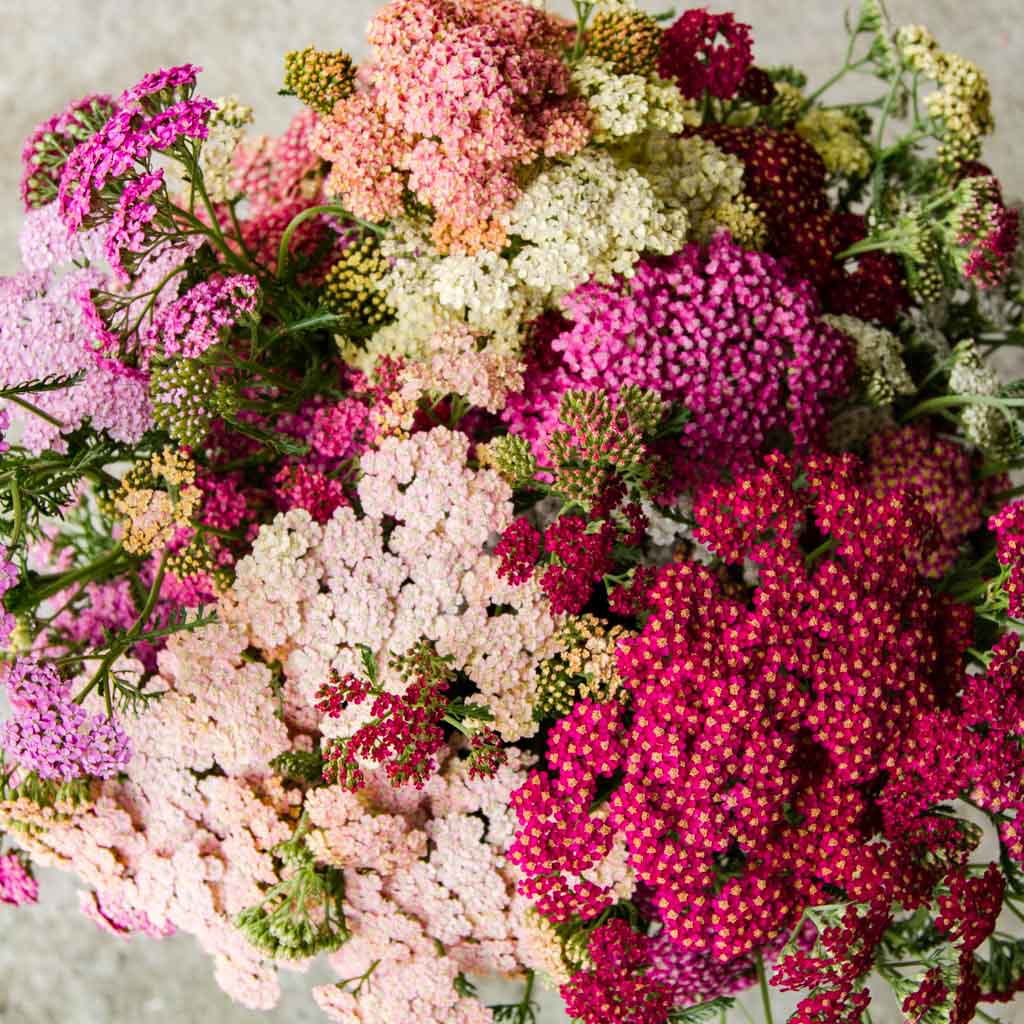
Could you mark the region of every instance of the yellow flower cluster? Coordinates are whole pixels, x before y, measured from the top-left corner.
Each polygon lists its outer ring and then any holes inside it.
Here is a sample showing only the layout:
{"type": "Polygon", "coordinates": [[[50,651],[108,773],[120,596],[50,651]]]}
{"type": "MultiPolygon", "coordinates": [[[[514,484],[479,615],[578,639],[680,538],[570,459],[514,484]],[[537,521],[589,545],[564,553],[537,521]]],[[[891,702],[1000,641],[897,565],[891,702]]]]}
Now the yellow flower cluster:
{"type": "Polygon", "coordinates": [[[624,696],[615,654],[618,643],[631,633],[620,626],[609,628],[593,615],[585,614],[568,619],[555,638],[560,647],[559,653],[538,665],[537,698],[537,711],[540,717],[566,714],[577,700],[589,699],[604,703],[624,696]]]}
{"type": "Polygon", "coordinates": [[[189,456],[168,448],[151,456],[148,462],[140,463],[125,475],[113,499],[114,509],[124,528],[123,544],[126,550],[136,554],[150,554],[166,546],[179,528],[189,526],[201,504],[202,493],[195,483],[195,466],[189,456]]]}
{"type": "Polygon", "coordinates": [[[757,203],[748,196],[742,193],[718,205],[714,212],[713,218],[717,225],[726,229],[740,246],[748,250],[762,250],[767,243],[768,234],[766,220],[757,203]]]}
{"type": "Polygon", "coordinates": [[[937,84],[939,88],[925,99],[928,115],[943,123],[944,131],[938,157],[945,163],[952,165],[963,161],[977,159],[981,152],[981,140],[994,130],[994,122],[991,106],[991,94],[987,78],[977,65],[961,56],[941,50],[934,36],[923,26],[907,25],[897,32],[897,45],[904,60],[911,68],[937,84]]]}
{"type": "Polygon", "coordinates": [[[367,236],[347,249],[328,271],[323,284],[325,303],[332,312],[375,327],[394,319],[394,312],[380,288],[381,279],[388,273],[389,264],[380,251],[376,237],[367,236]]]}
{"type": "Polygon", "coordinates": [[[811,145],[821,157],[830,173],[855,178],[866,178],[871,170],[871,154],[863,140],[856,121],[848,114],[840,110],[811,109],[796,125],[796,132],[811,145]]]}
{"type": "Polygon", "coordinates": [[[654,71],[659,53],[662,31],[657,22],[648,13],[623,5],[613,9],[604,9],[595,14],[587,34],[587,53],[612,65],[616,73],[621,75],[634,74],[646,76],[654,71]]]}

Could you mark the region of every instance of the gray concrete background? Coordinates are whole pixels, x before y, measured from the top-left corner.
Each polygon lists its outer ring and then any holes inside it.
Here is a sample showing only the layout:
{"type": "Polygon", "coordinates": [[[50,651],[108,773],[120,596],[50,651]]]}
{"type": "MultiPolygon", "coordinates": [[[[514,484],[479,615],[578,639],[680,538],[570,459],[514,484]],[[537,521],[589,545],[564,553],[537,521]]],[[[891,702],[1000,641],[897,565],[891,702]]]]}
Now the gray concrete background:
{"type": "MultiPolygon", "coordinates": [[[[207,95],[235,94],[256,108],[258,130],[280,131],[295,110],[294,102],[276,96],[283,52],[315,42],[323,48],[343,47],[361,56],[363,28],[377,0],[290,0],[243,4],[233,0],[147,0],[137,3],[108,0],[0,0],[0,274],[16,271],[21,142],[36,124],[85,92],[117,92],[154,68],[191,61],[206,68],[201,85],[207,95]]],[[[15,911],[0,907],[0,1023],[5,1024],[125,1024],[143,1019],[154,1024],[255,1024],[259,1021],[299,1024],[324,1020],[307,993],[311,985],[328,979],[283,974],[285,994],[279,1009],[267,1015],[233,1006],[216,988],[209,963],[187,936],[158,943],[142,939],[119,941],[106,936],[78,912],[72,880],[54,872],[41,873],[42,903],[15,911]]],[[[979,62],[992,79],[998,128],[986,158],[1013,195],[1024,195],[1024,75],[1024,3],[1020,0],[889,0],[895,21],[927,23],[944,46],[979,62]]],[[[822,80],[838,65],[845,45],[840,23],[847,4],[827,0],[723,0],[710,3],[713,10],[731,9],[754,26],[758,62],[800,64],[814,83],[822,80]]],[[[1024,1008],[997,1013],[1002,1021],[1024,1023],[1024,1008]]],[[[566,1019],[555,1010],[545,1009],[544,1024],[566,1019]]],[[[649,10],[664,10],[670,0],[647,0],[649,10]]],[[[563,11],[572,5],[566,0],[550,5],[563,11]]],[[[882,1024],[900,1018],[874,1016],[882,1024]]]]}

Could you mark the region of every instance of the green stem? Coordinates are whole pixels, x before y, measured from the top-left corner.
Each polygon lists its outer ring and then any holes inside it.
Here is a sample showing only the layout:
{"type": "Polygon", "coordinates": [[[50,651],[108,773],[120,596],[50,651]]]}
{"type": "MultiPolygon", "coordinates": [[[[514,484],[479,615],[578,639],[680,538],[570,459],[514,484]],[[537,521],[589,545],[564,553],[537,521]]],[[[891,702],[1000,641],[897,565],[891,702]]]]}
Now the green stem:
{"type": "Polygon", "coordinates": [[[344,209],[336,204],[325,204],[311,207],[299,213],[291,220],[282,236],[278,250],[276,275],[278,279],[283,279],[288,260],[290,243],[294,233],[301,224],[315,216],[325,213],[331,213],[341,216],[346,216],[344,209]]]}
{"type": "Polygon", "coordinates": [[[1024,398],[1015,398],[978,395],[945,395],[928,399],[920,403],[902,416],[900,422],[908,422],[918,416],[943,409],[961,407],[971,405],[979,405],[1004,409],[1013,408],[1024,408],[1024,398]]]}
{"type": "MultiPolygon", "coordinates": [[[[165,549],[162,555],[145,603],[134,623],[118,642],[113,643],[90,680],[74,698],[75,703],[81,704],[92,690],[106,677],[110,667],[117,658],[131,646],[131,642],[142,632],[158,600],[166,570],[168,553],[165,549]]],[[[111,688],[109,682],[104,688],[107,716],[112,717],[112,701],[111,688]]]]}
{"type": "Polygon", "coordinates": [[[806,99],[803,110],[807,111],[815,101],[843,78],[851,71],[859,68],[867,62],[867,57],[855,63],[850,63],[857,38],[856,34],[851,34],[850,39],[842,67],[828,79],[806,99]]]}
{"type": "Polygon", "coordinates": [[[111,568],[116,566],[118,561],[124,553],[120,544],[111,551],[88,564],[72,572],[42,577],[29,594],[30,601],[19,605],[18,611],[37,606],[50,597],[76,583],[97,578],[111,568]]]}
{"type": "Polygon", "coordinates": [[[762,953],[759,950],[755,956],[755,966],[758,983],[761,995],[764,1014],[764,1024],[774,1024],[771,1003],[770,991],[767,980],[762,953]]]}
{"type": "Polygon", "coordinates": [[[65,424],[59,420],[32,403],[18,395],[6,395],[6,399],[14,403],[37,416],[61,430],[65,429],[65,424]]]}
{"type": "Polygon", "coordinates": [[[12,508],[14,516],[14,525],[9,543],[10,553],[16,549],[24,526],[24,516],[19,485],[16,477],[11,477],[8,487],[12,502],[12,508]]]}

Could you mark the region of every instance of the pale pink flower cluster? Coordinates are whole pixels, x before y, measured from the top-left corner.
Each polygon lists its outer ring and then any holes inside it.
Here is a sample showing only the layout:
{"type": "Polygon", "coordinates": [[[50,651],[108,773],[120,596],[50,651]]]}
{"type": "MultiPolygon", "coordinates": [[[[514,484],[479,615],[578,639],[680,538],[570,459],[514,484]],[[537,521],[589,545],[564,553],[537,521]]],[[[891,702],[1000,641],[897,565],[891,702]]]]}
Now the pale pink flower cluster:
{"type": "MultiPolygon", "coordinates": [[[[360,644],[374,652],[387,688],[403,693],[406,684],[389,667],[390,656],[408,652],[420,639],[427,639],[476,685],[472,700],[488,706],[495,719],[494,726],[510,742],[536,733],[532,717],[536,666],[551,650],[557,624],[538,585],[513,586],[497,576],[499,560],[486,550],[489,542],[512,522],[511,489],[494,471],[468,468],[469,439],[440,426],[405,439],[390,437],[362,457],[358,496],[362,514],[342,506],[322,528],[303,510],[288,511],[260,530],[250,555],[238,561],[234,586],[223,602],[223,616],[247,629],[250,643],[268,658],[280,659],[285,673],[310,705],[333,669],[341,674],[362,672],[360,644]]],[[[366,704],[348,709],[337,719],[325,719],[321,726],[326,735],[343,735],[361,724],[368,711],[366,704]]]]}
{"type": "MultiPolygon", "coordinates": [[[[215,961],[218,980],[230,994],[253,1008],[270,1008],[278,998],[276,974],[233,924],[234,915],[259,901],[264,887],[280,881],[271,850],[291,837],[302,794],[290,791],[266,768],[267,759],[291,747],[286,726],[276,718],[268,668],[244,661],[238,629],[216,625],[172,636],[159,660],[160,673],[152,687],[166,692],[139,716],[124,716],[123,725],[136,750],[127,781],[110,780],[95,786],[91,802],[45,809],[24,799],[0,805],[0,825],[31,824],[19,839],[37,862],[70,870],[97,893],[83,902],[89,916],[103,918],[106,930],[138,930],[155,936],[176,929],[193,934],[215,961]]],[[[123,658],[115,670],[127,675],[142,673],[141,664],[123,658]]]]}
{"type": "MultiPolygon", "coordinates": [[[[346,896],[353,938],[329,959],[343,979],[359,978],[379,961],[357,995],[353,986],[321,986],[313,994],[330,1019],[349,1024],[408,1024],[414,1020],[490,1024],[492,1014],[477,1001],[459,997],[453,984],[457,974],[475,972],[516,976],[528,965],[521,939],[528,902],[516,893],[517,872],[504,858],[514,824],[508,809],[511,794],[525,775],[522,756],[516,753],[492,780],[470,780],[465,762],[452,756],[442,772],[412,797],[391,789],[379,774],[370,780],[371,797],[393,813],[366,813],[346,831],[348,845],[337,862],[350,870],[364,857],[371,872],[346,871],[346,896]],[[371,827],[383,817],[389,823],[380,831],[371,827]],[[372,835],[381,845],[375,850],[368,845],[372,835]]],[[[313,820],[337,818],[339,796],[318,795],[315,805],[307,801],[313,820]]]]}
{"type": "Polygon", "coordinates": [[[411,362],[402,370],[400,392],[402,399],[413,407],[421,395],[428,394],[442,397],[450,393],[461,396],[473,407],[495,413],[503,410],[507,394],[521,390],[523,386],[522,363],[511,356],[478,347],[478,336],[465,325],[453,324],[434,335],[426,348],[431,354],[426,362],[411,362]]]}

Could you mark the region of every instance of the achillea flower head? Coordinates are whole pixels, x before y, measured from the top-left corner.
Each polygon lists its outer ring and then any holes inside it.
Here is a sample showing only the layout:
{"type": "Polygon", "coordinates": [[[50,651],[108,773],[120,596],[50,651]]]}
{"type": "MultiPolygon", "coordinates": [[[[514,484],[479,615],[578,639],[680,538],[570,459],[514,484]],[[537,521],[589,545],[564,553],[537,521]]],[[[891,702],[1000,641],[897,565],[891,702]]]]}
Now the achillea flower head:
{"type": "Polygon", "coordinates": [[[1009,615],[1016,619],[1024,619],[1024,502],[1016,501],[1008,504],[988,521],[989,529],[995,534],[998,560],[1008,570],[1008,577],[1002,587],[1007,598],[1009,615]]]}
{"type": "MultiPolygon", "coordinates": [[[[487,226],[519,197],[517,169],[541,155],[569,156],[586,142],[586,107],[570,95],[568,69],[544,33],[521,39],[517,19],[491,18],[487,6],[457,5],[441,0],[394,0],[372,18],[367,37],[374,50],[373,93],[361,92],[339,102],[315,132],[314,149],[333,164],[327,187],[360,217],[376,222],[402,213],[406,189],[435,212],[434,233],[456,252],[473,249],[454,244],[464,230],[475,240],[503,240],[487,226]],[[584,131],[572,131],[571,123],[579,122],[584,131]]],[[[544,13],[525,8],[529,22],[540,25],[550,21],[544,13]]]]}
{"type": "Polygon", "coordinates": [[[148,166],[154,153],[165,151],[181,140],[201,140],[207,137],[209,119],[217,104],[207,99],[182,98],[164,108],[159,100],[177,88],[177,78],[169,71],[148,76],[155,91],[142,90],[137,102],[131,89],[120,99],[118,110],[91,136],[72,151],[62,169],[58,198],[61,216],[70,231],[108,219],[113,206],[120,199],[120,187],[137,172],[139,165],[148,166]]]}
{"type": "Polygon", "coordinates": [[[351,95],[355,86],[355,68],[351,58],[342,51],[320,51],[311,45],[302,50],[289,52],[285,57],[285,89],[293,93],[306,105],[321,114],[330,114],[337,102],[351,95]]]}
{"type": "Polygon", "coordinates": [[[901,57],[920,75],[933,81],[939,87],[925,98],[925,106],[930,116],[941,125],[939,159],[949,167],[955,167],[964,162],[977,159],[980,154],[982,139],[995,129],[991,106],[991,94],[987,77],[977,65],[961,56],[941,50],[935,37],[923,26],[906,24],[897,31],[895,43],[901,57]]]}
{"type": "Polygon", "coordinates": [[[137,105],[150,112],[159,112],[179,101],[190,97],[202,69],[198,65],[186,64],[169,68],[159,69],[146,75],[138,82],[120,95],[117,102],[119,107],[126,108],[137,105]]]}
{"type": "Polygon", "coordinates": [[[239,320],[255,311],[259,294],[259,285],[255,278],[248,275],[215,276],[196,284],[182,296],[164,307],[154,319],[148,333],[147,343],[150,350],[166,357],[175,356],[192,359],[202,355],[207,349],[220,342],[223,330],[237,324],[239,320]]]}
{"type": "Polygon", "coordinates": [[[853,339],[856,345],[856,361],[858,374],[866,397],[872,404],[882,406],[890,404],[897,395],[911,395],[916,392],[916,386],[907,369],[902,357],[903,345],[899,338],[884,328],[875,326],[850,315],[828,315],[822,318],[828,324],[853,339]]]}
{"type": "Polygon", "coordinates": [[[818,286],[834,274],[833,218],[826,192],[827,169],[823,160],[810,144],[794,132],[756,127],[750,128],[708,124],[699,133],[725,152],[737,157],[744,163],[743,186],[745,193],[756,202],[767,223],[769,251],[774,255],[789,258],[800,274],[818,286]]]}
{"type": "Polygon", "coordinates": [[[1020,238],[1020,215],[1018,210],[1009,208],[1003,203],[999,182],[991,174],[965,178],[955,189],[955,205],[948,219],[948,234],[953,247],[953,259],[962,276],[982,289],[994,289],[1006,278],[1013,266],[1020,238]]]}
{"type": "Polygon", "coordinates": [[[752,62],[752,43],[750,26],[737,21],[732,13],[713,15],[705,9],[693,9],[685,12],[662,34],[658,64],[658,70],[662,77],[675,80],[682,93],[689,98],[698,99],[706,92],[719,99],[729,99],[734,96],[752,62]]]}
{"type": "MultiPolygon", "coordinates": [[[[524,871],[523,891],[550,915],[601,911],[612,898],[607,888],[565,887],[567,866],[603,857],[614,840],[622,840],[639,881],[651,887],[667,938],[684,951],[711,955],[722,964],[784,940],[807,906],[821,904],[825,886],[835,886],[859,901],[904,885],[900,856],[914,857],[913,845],[878,856],[865,816],[864,783],[895,767],[923,710],[952,700],[960,686],[964,653],[971,642],[971,612],[924,587],[914,563],[930,540],[931,522],[909,492],[896,491],[875,499],[853,457],[809,457],[800,467],[775,454],[760,469],[699,489],[694,510],[698,538],[730,565],[750,558],[759,568],[754,594],[735,599],[712,570],[684,561],[657,570],[644,602],[648,611],[641,633],[618,644],[618,668],[632,702],[628,720],[612,705],[581,703],[549,735],[549,774],[535,772],[513,800],[521,826],[509,855],[524,871]],[[715,857],[736,845],[744,852],[744,869],[720,885],[715,857]],[[604,818],[595,822],[589,809],[603,779],[620,777],[604,818]],[[828,542],[825,553],[806,563],[801,540],[810,520],[828,542]],[[820,753],[810,757],[800,737],[807,735],[820,753]],[[872,524],[885,520],[888,530],[881,535],[872,524]]],[[[942,866],[916,883],[929,893],[942,877],[942,866]]]]}
{"type": "Polygon", "coordinates": [[[117,277],[126,282],[131,280],[132,275],[124,263],[124,254],[142,254],[147,247],[149,225],[157,215],[158,211],[156,204],[150,201],[151,197],[165,186],[163,170],[159,169],[154,173],[144,175],[126,182],[108,226],[104,246],[104,252],[107,260],[117,277]]]}
{"type": "Polygon", "coordinates": [[[621,626],[615,625],[609,629],[603,621],[589,614],[569,617],[555,637],[561,648],[558,654],[542,663],[538,668],[537,696],[534,714],[539,719],[564,717],[578,700],[593,700],[603,703],[624,697],[622,680],[618,670],[615,654],[618,643],[631,634],[621,626]]]}
{"type": "Polygon", "coordinates": [[[741,251],[726,235],[720,235],[706,248],[691,244],[665,260],[640,261],[632,277],[607,285],[587,282],[563,302],[576,323],[550,344],[563,360],[551,370],[537,363],[527,367],[524,392],[511,396],[503,416],[512,429],[530,439],[538,458],[543,458],[545,440],[557,427],[558,401],[571,388],[593,388],[596,382],[612,393],[629,385],[648,389],[692,413],[681,431],[682,444],[694,461],[694,472],[712,473],[753,456],[775,429],[788,429],[799,448],[814,444],[825,427],[829,401],[845,394],[853,364],[850,340],[819,320],[812,290],[806,282],[791,280],[771,256],[741,251]]]}
{"type": "Polygon", "coordinates": [[[609,63],[617,74],[649,75],[653,73],[660,53],[662,30],[658,23],[647,12],[625,6],[615,9],[597,11],[587,26],[587,54],[609,63]]]}
{"type": "Polygon", "coordinates": [[[41,779],[68,782],[87,776],[109,778],[125,768],[131,757],[131,744],[118,722],[99,714],[91,714],[72,700],[71,685],[61,678],[51,665],[28,658],[18,658],[4,680],[14,713],[0,731],[0,742],[5,754],[25,772],[35,772],[41,779]]]}
{"type": "MultiPolygon", "coordinates": [[[[823,302],[830,313],[853,316],[863,321],[871,321],[892,329],[911,304],[902,260],[890,253],[874,251],[862,254],[824,285],[823,302]]],[[[832,216],[831,221],[833,239],[828,251],[840,252],[866,237],[867,230],[864,218],[857,214],[846,213],[832,216]]]]}
{"type": "Polygon", "coordinates": [[[864,179],[871,170],[871,153],[864,141],[857,121],[844,111],[815,108],[806,113],[795,126],[796,132],[813,146],[820,156],[831,174],[857,179],[864,179]]]}
{"type": "Polygon", "coordinates": [[[370,409],[363,402],[353,398],[345,398],[336,403],[324,405],[314,413],[312,427],[307,439],[315,453],[329,459],[343,461],[362,453],[368,446],[372,436],[370,424],[370,409]]]}
{"type": "Polygon", "coordinates": [[[167,448],[135,466],[125,474],[113,499],[113,507],[125,529],[123,542],[126,549],[134,553],[147,554],[161,550],[171,542],[179,529],[190,527],[202,504],[202,492],[195,484],[195,465],[186,454],[167,448]]]}
{"type": "Polygon", "coordinates": [[[395,312],[390,306],[381,284],[389,269],[389,264],[380,251],[380,242],[374,234],[367,234],[364,238],[349,245],[328,271],[323,282],[324,302],[332,312],[372,327],[383,325],[394,318],[395,312]]]}
{"type": "Polygon", "coordinates": [[[925,577],[940,578],[956,561],[965,539],[983,524],[982,510],[986,500],[986,490],[973,480],[974,463],[970,455],[961,445],[934,435],[927,425],[916,424],[906,427],[874,434],[869,441],[869,477],[878,497],[897,487],[916,493],[934,522],[936,530],[933,540],[922,553],[920,569],[925,577]]]}
{"type": "Polygon", "coordinates": [[[219,381],[209,368],[189,359],[176,359],[168,363],[154,366],[150,378],[150,395],[152,403],[154,424],[183,446],[194,448],[199,446],[207,435],[214,419],[234,411],[237,405],[237,396],[230,386],[219,381]]]}
{"type": "MultiPolygon", "coordinates": [[[[252,209],[252,215],[246,222],[254,219],[258,222],[291,204],[311,205],[320,196],[323,184],[322,160],[312,149],[313,134],[320,120],[314,111],[304,108],[292,120],[287,130],[280,137],[270,138],[264,136],[243,140],[233,152],[234,176],[230,186],[235,194],[244,194],[252,209]]],[[[212,119],[216,124],[217,114],[212,119]]]]}
{"type": "Polygon", "coordinates": [[[19,570],[8,558],[8,553],[5,545],[0,544],[0,648],[5,648],[17,624],[15,617],[7,611],[3,603],[3,595],[18,583],[21,575],[19,570]]]}
{"type": "Polygon", "coordinates": [[[0,903],[15,906],[37,903],[38,898],[38,883],[26,865],[25,860],[15,852],[0,854],[0,903]]]}
{"type": "Polygon", "coordinates": [[[52,375],[83,378],[78,385],[33,396],[33,401],[58,423],[33,416],[25,420],[21,443],[31,451],[66,450],[66,437],[85,423],[128,445],[136,444],[150,426],[150,409],[145,378],[127,375],[119,362],[97,360],[94,351],[94,333],[79,304],[79,293],[99,284],[103,276],[93,269],[72,269],[59,273],[50,269],[35,273],[23,273],[0,280],[0,386],[6,387],[52,375]]]}
{"type": "MultiPolygon", "coordinates": [[[[967,403],[960,411],[960,420],[967,440],[976,445],[985,453],[997,458],[1011,457],[1020,446],[1021,424],[1012,411],[988,405],[967,403]]],[[[953,363],[948,382],[949,393],[957,395],[991,397],[999,394],[1002,384],[996,371],[983,361],[974,339],[965,339],[956,345],[953,352],[953,363]]]]}
{"type": "Polygon", "coordinates": [[[26,140],[22,155],[23,172],[21,183],[21,196],[26,210],[46,206],[57,198],[63,168],[70,152],[98,131],[117,109],[111,97],[104,95],[89,95],[72,103],[63,111],[39,125],[26,140]]]}
{"type": "Polygon", "coordinates": [[[283,511],[291,509],[305,509],[317,523],[327,523],[337,509],[349,503],[341,481],[303,463],[282,467],[273,479],[273,492],[279,508],[283,511]]]}
{"type": "Polygon", "coordinates": [[[614,919],[594,930],[587,947],[594,968],[578,973],[559,988],[568,1012],[585,1024],[604,1024],[611,1020],[640,1024],[663,1024],[672,1005],[669,991],[663,984],[650,978],[643,970],[649,963],[648,938],[637,933],[623,919],[614,919]]]}

